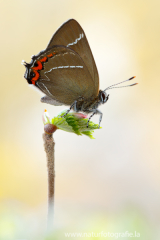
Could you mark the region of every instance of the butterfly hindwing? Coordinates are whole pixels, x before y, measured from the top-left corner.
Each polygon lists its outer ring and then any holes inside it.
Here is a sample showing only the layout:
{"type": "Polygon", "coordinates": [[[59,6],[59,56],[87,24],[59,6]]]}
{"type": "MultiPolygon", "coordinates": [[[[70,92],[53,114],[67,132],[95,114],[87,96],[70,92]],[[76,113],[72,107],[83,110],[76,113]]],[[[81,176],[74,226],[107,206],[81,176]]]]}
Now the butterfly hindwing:
{"type": "Polygon", "coordinates": [[[96,97],[97,92],[94,86],[92,78],[89,71],[81,57],[73,50],[64,46],[55,46],[47,50],[40,55],[38,60],[44,58],[52,53],[54,53],[53,57],[48,58],[48,62],[44,63],[44,68],[40,72],[40,78],[36,82],[36,86],[49,97],[55,99],[59,102],[68,105],[70,105],[76,100],[80,97],[87,99],[96,97]]]}

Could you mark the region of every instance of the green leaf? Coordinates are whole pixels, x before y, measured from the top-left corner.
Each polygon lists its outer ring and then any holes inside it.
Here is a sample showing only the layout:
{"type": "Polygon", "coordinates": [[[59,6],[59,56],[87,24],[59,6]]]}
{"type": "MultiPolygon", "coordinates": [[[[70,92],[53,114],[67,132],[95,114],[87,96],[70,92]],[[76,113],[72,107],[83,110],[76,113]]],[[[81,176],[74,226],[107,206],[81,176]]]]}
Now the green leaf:
{"type": "Polygon", "coordinates": [[[51,122],[53,124],[56,126],[57,126],[57,128],[65,131],[74,133],[78,135],[85,135],[92,139],[94,139],[93,135],[94,131],[95,130],[99,128],[99,125],[94,123],[90,121],[87,129],[87,125],[88,119],[82,117],[86,115],[81,114],[80,116],[77,114],[73,112],[69,112],[68,114],[64,116],[64,115],[66,112],[67,111],[63,111],[57,116],[52,119],[51,122]]]}

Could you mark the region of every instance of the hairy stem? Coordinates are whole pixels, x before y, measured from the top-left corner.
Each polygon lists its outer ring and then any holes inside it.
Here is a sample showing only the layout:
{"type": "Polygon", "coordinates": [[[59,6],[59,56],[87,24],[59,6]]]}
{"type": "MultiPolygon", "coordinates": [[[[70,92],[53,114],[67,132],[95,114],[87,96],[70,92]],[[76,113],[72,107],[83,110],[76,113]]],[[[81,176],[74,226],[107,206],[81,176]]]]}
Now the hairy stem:
{"type": "Polygon", "coordinates": [[[47,225],[47,229],[50,233],[52,231],[53,227],[53,220],[54,202],[54,182],[55,178],[54,161],[54,149],[55,143],[52,134],[43,133],[44,147],[46,154],[47,161],[48,175],[48,214],[47,225]]]}

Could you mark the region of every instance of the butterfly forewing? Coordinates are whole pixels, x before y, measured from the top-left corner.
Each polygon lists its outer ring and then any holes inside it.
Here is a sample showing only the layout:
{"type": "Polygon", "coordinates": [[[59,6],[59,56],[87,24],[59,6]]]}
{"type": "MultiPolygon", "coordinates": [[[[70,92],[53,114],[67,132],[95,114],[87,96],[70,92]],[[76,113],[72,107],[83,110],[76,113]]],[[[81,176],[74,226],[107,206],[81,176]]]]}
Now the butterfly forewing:
{"type": "Polygon", "coordinates": [[[54,53],[52,57],[48,58],[48,62],[44,63],[44,68],[40,72],[40,79],[36,82],[36,86],[41,90],[48,96],[59,101],[60,102],[67,105],[70,105],[76,100],[80,97],[87,99],[96,97],[97,92],[94,86],[92,78],[89,71],[81,57],[76,52],[71,49],[64,46],[54,46],[40,55],[38,59],[43,59],[44,57],[54,53]]]}
{"type": "Polygon", "coordinates": [[[74,50],[74,51],[78,53],[83,60],[93,80],[93,83],[96,90],[98,96],[99,86],[99,78],[97,68],[91,51],[88,43],[87,39],[83,30],[77,21],[73,19],[70,19],[60,27],[51,39],[46,49],[46,50],[53,47],[55,45],[63,45],[74,50]]]}

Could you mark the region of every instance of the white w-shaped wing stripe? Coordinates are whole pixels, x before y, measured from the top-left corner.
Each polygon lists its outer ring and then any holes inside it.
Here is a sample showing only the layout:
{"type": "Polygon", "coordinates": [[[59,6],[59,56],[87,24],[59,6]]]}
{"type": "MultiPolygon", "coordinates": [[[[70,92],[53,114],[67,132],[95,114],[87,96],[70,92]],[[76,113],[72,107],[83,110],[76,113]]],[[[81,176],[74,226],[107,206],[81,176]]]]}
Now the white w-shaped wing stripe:
{"type": "Polygon", "coordinates": [[[83,66],[60,66],[52,68],[49,70],[50,71],[45,72],[45,74],[51,72],[53,70],[57,69],[61,69],[65,68],[63,69],[68,68],[83,68],[83,66]]]}
{"type": "Polygon", "coordinates": [[[67,47],[71,45],[73,45],[77,44],[77,42],[81,40],[84,36],[83,32],[82,35],[81,33],[79,38],[78,38],[73,42],[68,44],[67,47]]]}

